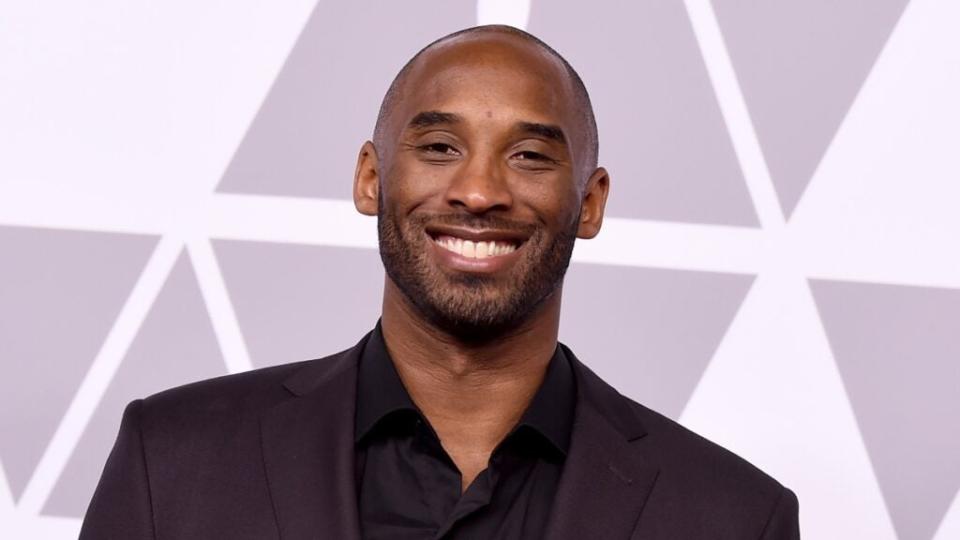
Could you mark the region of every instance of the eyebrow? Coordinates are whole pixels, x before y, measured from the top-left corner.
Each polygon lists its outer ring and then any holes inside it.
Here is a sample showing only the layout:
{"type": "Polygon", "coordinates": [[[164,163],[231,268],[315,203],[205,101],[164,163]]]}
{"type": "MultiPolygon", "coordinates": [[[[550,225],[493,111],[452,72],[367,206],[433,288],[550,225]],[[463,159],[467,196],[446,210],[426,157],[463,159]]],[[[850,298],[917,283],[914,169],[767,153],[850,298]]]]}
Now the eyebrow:
{"type": "Polygon", "coordinates": [[[540,123],[522,122],[517,123],[517,129],[522,132],[538,136],[564,144],[568,143],[566,137],[562,129],[558,126],[540,123]]]}
{"type": "MultiPolygon", "coordinates": [[[[406,126],[410,129],[422,129],[440,125],[458,124],[463,122],[463,118],[458,114],[434,110],[420,112],[415,115],[406,126]]],[[[515,129],[519,132],[534,135],[563,144],[567,144],[567,139],[563,131],[559,126],[534,122],[517,122],[515,129]]]]}
{"type": "Polygon", "coordinates": [[[414,116],[408,124],[407,128],[417,129],[421,129],[438,125],[451,124],[456,124],[461,123],[462,119],[458,114],[444,112],[432,110],[433,111],[423,111],[414,116]]]}

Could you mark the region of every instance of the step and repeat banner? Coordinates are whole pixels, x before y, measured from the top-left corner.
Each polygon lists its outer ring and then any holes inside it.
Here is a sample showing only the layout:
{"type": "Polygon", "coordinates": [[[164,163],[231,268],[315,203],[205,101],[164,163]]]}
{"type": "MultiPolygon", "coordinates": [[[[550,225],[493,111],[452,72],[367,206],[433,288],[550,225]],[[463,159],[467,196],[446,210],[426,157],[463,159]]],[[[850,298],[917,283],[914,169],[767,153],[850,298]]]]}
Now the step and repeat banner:
{"type": "Polygon", "coordinates": [[[598,239],[578,242],[566,281],[561,339],[616,388],[752,461],[798,493],[805,539],[944,540],[960,538],[960,33],[960,4],[945,0],[744,1],[738,0],[317,1],[101,2],[12,2],[0,6],[0,538],[74,539],[128,401],[198,379],[326,355],[353,345],[376,321],[383,284],[374,219],[357,215],[349,198],[357,150],[371,134],[379,102],[394,74],[411,55],[434,38],[474,24],[498,22],[525,28],[555,47],[581,74],[594,100],[600,133],[600,158],[612,177],[607,219],[598,239]]]}

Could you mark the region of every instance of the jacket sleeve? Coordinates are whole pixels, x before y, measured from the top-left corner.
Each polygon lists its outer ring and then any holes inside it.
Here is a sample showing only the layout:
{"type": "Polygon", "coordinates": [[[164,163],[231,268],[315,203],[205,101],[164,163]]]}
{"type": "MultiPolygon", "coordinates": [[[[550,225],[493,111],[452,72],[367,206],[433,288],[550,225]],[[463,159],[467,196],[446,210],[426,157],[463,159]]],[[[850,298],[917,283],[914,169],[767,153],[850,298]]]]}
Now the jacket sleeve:
{"type": "Polygon", "coordinates": [[[80,540],[123,539],[138,540],[155,538],[150,489],[140,424],[141,399],[130,403],[125,409],[118,436],[86,513],[80,534],[80,540]]]}
{"type": "Polygon", "coordinates": [[[784,487],[759,540],[800,540],[798,499],[791,490],[784,487]]]}

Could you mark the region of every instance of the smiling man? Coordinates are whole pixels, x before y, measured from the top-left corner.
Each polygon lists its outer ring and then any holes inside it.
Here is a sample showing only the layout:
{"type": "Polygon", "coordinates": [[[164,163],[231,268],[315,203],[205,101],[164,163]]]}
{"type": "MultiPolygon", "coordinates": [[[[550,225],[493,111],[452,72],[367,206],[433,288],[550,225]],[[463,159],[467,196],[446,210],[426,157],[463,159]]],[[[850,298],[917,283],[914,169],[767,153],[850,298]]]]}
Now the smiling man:
{"type": "Polygon", "coordinates": [[[799,539],[796,496],[788,489],[738,457],[619,394],[590,371],[558,339],[563,279],[576,238],[593,238],[601,227],[610,178],[597,164],[597,132],[588,94],[574,70],[551,48],[520,30],[494,26],[473,28],[440,39],[422,50],[401,70],[385,96],[372,140],[361,147],[354,184],[356,209],[378,219],[380,251],[386,273],[381,321],[353,348],[330,357],[224,377],[171,390],[131,403],[85,521],[81,538],[582,539],[799,539]]]}

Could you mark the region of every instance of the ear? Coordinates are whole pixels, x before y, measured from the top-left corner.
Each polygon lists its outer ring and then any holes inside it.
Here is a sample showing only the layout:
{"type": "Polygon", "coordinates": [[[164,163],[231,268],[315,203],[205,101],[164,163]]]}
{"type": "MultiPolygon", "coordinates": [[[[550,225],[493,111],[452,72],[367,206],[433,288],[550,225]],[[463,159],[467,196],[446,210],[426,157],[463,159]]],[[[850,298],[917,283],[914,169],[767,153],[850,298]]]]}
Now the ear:
{"type": "Polygon", "coordinates": [[[376,150],[372,142],[366,141],[361,148],[358,156],[353,189],[353,197],[356,209],[362,214],[370,216],[376,216],[378,212],[380,183],[379,160],[376,150]]]}
{"type": "Polygon", "coordinates": [[[577,237],[587,239],[595,237],[599,232],[601,227],[607,198],[609,190],[609,176],[606,170],[600,167],[593,172],[587,181],[582,203],[577,237]]]}

